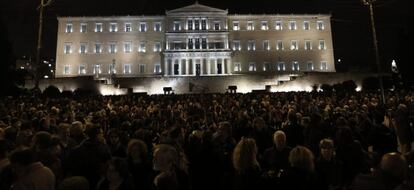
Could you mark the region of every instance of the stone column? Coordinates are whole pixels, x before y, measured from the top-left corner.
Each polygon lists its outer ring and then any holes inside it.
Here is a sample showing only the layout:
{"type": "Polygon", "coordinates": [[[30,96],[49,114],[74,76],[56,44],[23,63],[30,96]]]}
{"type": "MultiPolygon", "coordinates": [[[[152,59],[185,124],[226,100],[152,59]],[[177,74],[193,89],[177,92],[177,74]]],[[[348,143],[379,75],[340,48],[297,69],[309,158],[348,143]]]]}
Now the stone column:
{"type": "Polygon", "coordinates": [[[227,61],[227,74],[231,74],[232,72],[233,66],[232,68],[232,63],[230,58],[228,58],[227,61]]]}
{"type": "Polygon", "coordinates": [[[218,63],[218,59],[219,58],[215,59],[214,67],[213,71],[214,69],[214,74],[218,74],[218,68],[217,67],[218,63]]]}
{"type": "Polygon", "coordinates": [[[211,73],[211,65],[212,59],[208,59],[210,60],[207,60],[207,74],[210,75],[211,73]]]}
{"type": "Polygon", "coordinates": [[[221,65],[222,63],[221,70],[221,74],[224,74],[224,70],[225,72],[224,68],[225,64],[224,66],[224,58],[221,58],[221,65]]]}
{"type": "Polygon", "coordinates": [[[179,75],[182,75],[183,72],[182,71],[181,59],[178,59],[178,67],[179,75]]]}
{"type": "Polygon", "coordinates": [[[189,60],[188,59],[184,59],[186,60],[186,75],[189,75],[189,60]]]}
{"type": "Polygon", "coordinates": [[[163,71],[162,69],[163,72],[164,70],[164,76],[168,76],[168,60],[166,56],[164,59],[164,64],[162,66],[163,71]]]}
{"type": "Polygon", "coordinates": [[[174,69],[175,59],[172,59],[171,64],[171,69],[170,67],[171,71],[171,74],[173,77],[174,73],[174,69]]]}

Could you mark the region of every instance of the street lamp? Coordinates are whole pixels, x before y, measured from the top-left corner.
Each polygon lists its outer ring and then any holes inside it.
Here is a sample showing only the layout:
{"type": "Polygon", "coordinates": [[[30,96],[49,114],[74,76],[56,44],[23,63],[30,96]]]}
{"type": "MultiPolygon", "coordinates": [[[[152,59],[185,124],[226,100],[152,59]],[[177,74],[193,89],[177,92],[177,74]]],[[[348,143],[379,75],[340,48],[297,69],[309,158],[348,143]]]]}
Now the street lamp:
{"type": "Polygon", "coordinates": [[[40,52],[42,45],[42,35],[43,19],[43,15],[44,7],[48,6],[51,4],[52,0],[47,0],[47,2],[44,1],[46,0],[41,0],[40,4],[37,9],[39,9],[39,22],[38,35],[37,48],[36,57],[36,61],[34,65],[35,84],[35,88],[36,90],[39,86],[40,75],[39,71],[40,63],[40,52]]]}
{"type": "Polygon", "coordinates": [[[379,55],[377,38],[376,33],[376,31],[374,19],[373,4],[376,0],[362,0],[363,4],[369,6],[371,23],[373,39],[373,43],[375,54],[377,69],[377,73],[381,92],[381,96],[382,104],[385,105],[385,95],[384,90],[383,81],[381,73],[381,67],[379,55]]]}

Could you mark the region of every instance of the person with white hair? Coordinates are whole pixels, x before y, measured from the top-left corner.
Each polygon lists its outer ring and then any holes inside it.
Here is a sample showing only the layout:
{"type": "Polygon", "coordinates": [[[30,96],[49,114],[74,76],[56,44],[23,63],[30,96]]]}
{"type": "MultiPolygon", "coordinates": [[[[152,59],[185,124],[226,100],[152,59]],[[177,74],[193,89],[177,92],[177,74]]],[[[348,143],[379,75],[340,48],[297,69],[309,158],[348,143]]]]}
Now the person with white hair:
{"type": "Polygon", "coordinates": [[[262,161],[262,167],[264,171],[267,171],[267,174],[272,178],[276,177],[278,173],[282,170],[286,170],[289,166],[289,162],[288,159],[291,148],[286,145],[286,136],[284,132],[280,130],[277,130],[273,135],[273,140],[274,146],[271,147],[265,150],[262,161]]]}

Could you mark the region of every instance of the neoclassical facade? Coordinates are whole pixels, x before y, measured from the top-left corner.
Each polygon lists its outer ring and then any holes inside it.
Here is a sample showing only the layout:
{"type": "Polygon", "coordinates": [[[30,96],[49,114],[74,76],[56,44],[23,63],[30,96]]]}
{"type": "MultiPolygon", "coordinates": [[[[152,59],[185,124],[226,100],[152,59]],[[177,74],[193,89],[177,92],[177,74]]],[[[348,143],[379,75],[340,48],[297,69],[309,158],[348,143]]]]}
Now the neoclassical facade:
{"type": "Polygon", "coordinates": [[[87,75],[94,76],[98,78],[121,77],[151,77],[160,76],[169,77],[255,75],[270,75],[299,74],[305,72],[335,72],[330,20],[330,15],[237,15],[230,15],[227,10],[218,9],[196,3],[191,5],[173,10],[167,11],[165,16],[123,16],[101,17],[59,17],[55,77],[73,77],[87,75]]]}

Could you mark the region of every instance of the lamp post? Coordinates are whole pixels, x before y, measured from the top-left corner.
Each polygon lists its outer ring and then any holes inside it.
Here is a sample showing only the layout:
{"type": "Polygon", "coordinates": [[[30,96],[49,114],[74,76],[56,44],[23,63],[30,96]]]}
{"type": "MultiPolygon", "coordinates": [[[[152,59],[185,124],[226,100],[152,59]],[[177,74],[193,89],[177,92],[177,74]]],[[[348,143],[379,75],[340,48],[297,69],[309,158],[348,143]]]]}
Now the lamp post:
{"type": "Polygon", "coordinates": [[[362,0],[363,4],[369,6],[370,13],[370,17],[372,30],[373,39],[373,43],[375,54],[376,63],[377,67],[377,75],[379,82],[381,94],[381,101],[384,106],[385,104],[385,96],[383,82],[381,71],[380,56],[379,58],[378,43],[376,33],[376,31],[374,19],[373,4],[376,0],[362,0]]]}
{"type": "Polygon", "coordinates": [[[42,45],[42,40],[43,16],[43,12],[45,7],[51,4],[52,0],[47,0],[47,2],[44,1],[46,0],[41,0],[40,4],[37,9],[39,9],[39,22],[37,47],[36,56],[36,61],[34,65],[35,84],[35,88],[36,90],[39,86],[40,75],[39,71],[40,65],[40,52],[42,45]]]}

